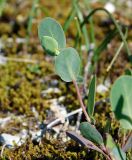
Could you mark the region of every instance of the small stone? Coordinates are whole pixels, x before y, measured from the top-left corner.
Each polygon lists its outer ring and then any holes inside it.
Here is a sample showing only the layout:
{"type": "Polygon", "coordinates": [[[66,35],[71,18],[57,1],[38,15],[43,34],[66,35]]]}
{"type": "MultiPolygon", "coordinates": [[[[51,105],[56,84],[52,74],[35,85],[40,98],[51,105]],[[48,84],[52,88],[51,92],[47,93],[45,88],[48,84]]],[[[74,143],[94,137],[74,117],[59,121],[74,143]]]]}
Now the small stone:
{"type": "Polygon", "coordinates": [[[110,13],[114,13],[116,9],[114,5],[112,4],[114,3],[109,2],[105,4],[104,8],[110,12],[110,13]]]}
{"type": "Polygon", "coordinates": [[[108,89],[105,85],[101,84],[99,85],[98,85],[96,90],[98,94],[99,93],[104,93],[108,91],[108,89]]]}
{"type": "Polygon", "coordinates": [[[2,144],[6,144],[8,146],[14,146],[14,143],[17,143],[15,144],[20,145],[20,137],[15,135],[12,135],[4,133],[0,135],[0,140],[2,144]]]}

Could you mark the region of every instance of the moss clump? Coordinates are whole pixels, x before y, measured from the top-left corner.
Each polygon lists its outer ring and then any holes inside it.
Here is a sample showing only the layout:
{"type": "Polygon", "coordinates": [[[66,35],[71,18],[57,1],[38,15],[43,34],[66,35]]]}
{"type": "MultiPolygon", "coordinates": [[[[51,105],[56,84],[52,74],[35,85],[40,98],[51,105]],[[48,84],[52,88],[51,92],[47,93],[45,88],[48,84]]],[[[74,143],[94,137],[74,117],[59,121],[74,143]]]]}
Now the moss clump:
{"type": "Polygon", "coordinates": [[[1,21],[0,26],[0,35],[4,34],[8,34],[11,33],[12,29],[10,25],[7,24],[9,23],[3,23],[5,22],[2,23],[1,21]]]}
{"type": "MultiPolygon", "coordinates": [[[[0,66],[0,71],[1,69],[0,75],[1,79],[0,80],[0,96],[1,94],[0,101],[0,105],[1,111],[12,111],[18,114],[22,114],[23,113],[27,115],[32,115],[31,111],[31,107],[35,107],[38,111],[39,112],[40,110],[43,111],[43,117],[45,112],[45,111],[48,106],[46,100],[41,97],[42,85],[42,84],[39,78],[43,77],[43,76],[47,71],[45,68],[45,72],[38,77],[36,76],[39,76],[34,73],[32,73],[28,70],[27,69],[27,64],[12,62],[7,63],[7,65],[3,66],[0,66]]],[[[50,64],[48,67],[50,68],[50,64]]]]}
{"type": "Polygon", "coordinates": [[[29,140],[24,144],[20,147],[16,147],[15,149],[5,149],[3,155],[1,156],[8,160],[9,159],[18,160],[38,160],[42,159],[51,160],[85,160],[89,159],[89,155],[88,154],[87,149],[81,147],[77,144],[75,142],[71,141],[64,143],[61,142],[63,141],[51,140],[43,139],[39,144],[34,142],[34,143],[29,140]]]}

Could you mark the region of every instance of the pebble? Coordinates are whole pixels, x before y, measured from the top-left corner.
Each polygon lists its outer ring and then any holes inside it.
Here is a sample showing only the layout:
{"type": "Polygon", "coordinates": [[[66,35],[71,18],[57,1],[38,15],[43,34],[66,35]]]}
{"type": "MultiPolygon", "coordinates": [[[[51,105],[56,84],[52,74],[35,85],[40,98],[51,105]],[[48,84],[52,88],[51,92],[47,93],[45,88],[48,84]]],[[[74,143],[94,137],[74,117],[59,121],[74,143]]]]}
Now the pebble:
{"type": "Polygon", "coordinates": [[[116,9],[113,3],[109,2],[107,2],[104,7],[105,9],[111,13],[114,13],[116,9]]]}
{"type": "Polygon", "coordinates": [[[5,133],[2,133],[0,136],[0,141],[4,146],[5,144],[10,147],[14,146],[14,144],[17,144],[19,147],[24,141],[23,142],[20,136],[21,135],[13,135],[5,133]]]}
{"type": "Polygon", "coordinates": [[[6,117],[4,118],[0,118],[0,125],[2,129],[11,119],[11,117],[6,117]]]}
{"type": "Polygon", "coordinates": [[[101,93],[102,94],[108,91],[108,89],[105,85],[101,84],[100,84],[97,86],[97,90],[96,88],[97,93],[101,93]]]}

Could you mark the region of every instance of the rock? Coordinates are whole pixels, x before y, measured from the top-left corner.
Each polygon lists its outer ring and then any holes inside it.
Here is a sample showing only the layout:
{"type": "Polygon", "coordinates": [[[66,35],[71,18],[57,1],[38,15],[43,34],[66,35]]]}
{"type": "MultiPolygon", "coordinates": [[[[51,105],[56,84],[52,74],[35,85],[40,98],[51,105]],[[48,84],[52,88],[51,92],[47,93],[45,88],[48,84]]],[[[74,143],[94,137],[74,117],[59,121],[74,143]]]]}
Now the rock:
{"type": "Polygon", "coordinates": [[[43,90],[41,93],[41,94],[43,97],[50,93],[61,93],[60,89],[56,88],[48,88],[47,90],[43,90]]]}
{"type": "Polygon", "coordinates": [[[5,118],[0,118],[0,125],[2,129],[11,119],[11,117],[7,117],[5,118]]]}
{"type": "Polygon", "coordinates": [[[108,89],[105,85],[101,84],[100,84],[97,86],[97,90],[96,88],[97,93],[101,93],[102,94],[108,91],[108,89]]]}
{"type": "Polygon", "coordinates": [[[113,3],[109,2],[107,2],[104,7],[104,8],[110,12],[110,13],[114,13],[116,9],[113,3]]]}
{"type": "Polygon", "coordinates": [[[13,146],[14,146],[14,144],[20,145],[21,144],[20,137],[21,136],[12,135],[4,133],[0,135],[0,142],[4,145],[5,144],[10,147],[13,146]]]}
{"type": "Polygon", "coordinates": [[[26,139],[28,134],[27,130],[23,129],[19,134],[15,135],[8,134],[6,133],[2,133],[0,136],[0,144],[5,145],[9,147],[13,147],[14,145],[15,144],[19,146],[23,144],[24,143],[26,139]]]}

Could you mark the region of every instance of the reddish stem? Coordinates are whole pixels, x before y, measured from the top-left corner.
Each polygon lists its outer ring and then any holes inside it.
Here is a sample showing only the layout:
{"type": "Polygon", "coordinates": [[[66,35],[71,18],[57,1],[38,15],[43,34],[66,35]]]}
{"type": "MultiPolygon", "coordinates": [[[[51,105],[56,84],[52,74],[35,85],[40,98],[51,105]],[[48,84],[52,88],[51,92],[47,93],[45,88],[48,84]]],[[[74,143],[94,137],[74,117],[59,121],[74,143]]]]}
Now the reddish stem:
{"type": "Polygon", "coordinates": [[[75,80],[73,80],[73,83],[76,89],[77,93],[78,99],[82,108],[82,109],[87,121],[90,123],[91,122],[90,118],[87,113],[86,111],[86,107],[84,106],[80,92],[77,84],[75,80]]]}

